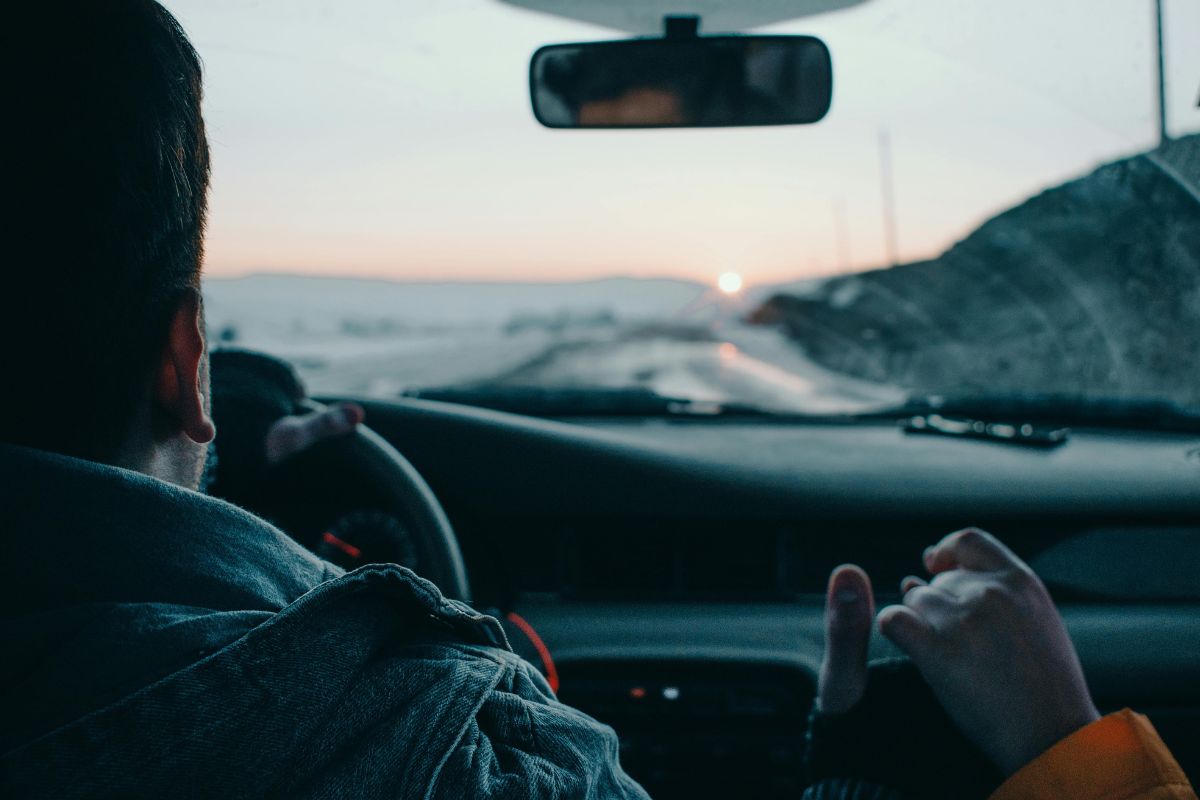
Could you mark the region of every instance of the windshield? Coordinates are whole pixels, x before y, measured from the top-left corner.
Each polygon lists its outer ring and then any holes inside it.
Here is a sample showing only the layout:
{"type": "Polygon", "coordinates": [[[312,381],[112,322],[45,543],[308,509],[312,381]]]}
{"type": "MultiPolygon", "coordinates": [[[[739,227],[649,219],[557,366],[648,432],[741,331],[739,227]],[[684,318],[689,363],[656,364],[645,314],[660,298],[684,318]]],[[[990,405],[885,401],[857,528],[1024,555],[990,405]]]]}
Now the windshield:
{"type": "Polygon", "coordinates": [[[293,361],[313,393],[392,398],[420,390],[455,388],[468,403],[473,392],[562,390],[567,403],[630,389],[667,397],[802,413],[856,412],[895,405],[915,395],[1131,398],[1200,406],[1200,384],[1190,374],[1200,355],[1200,54],[1190,38],[1200,27],[1200,6],[1188,0],[1164,0],[1166,143],[1159,141],[1155,4],[1090,2],[966,4],[952,0],[872,0],[838,11],[756,28],[753,32],[814,34],[827,41],[834,63],[834,104],[827,118],[812,126],[708,130],[564,131],[541,128],[530,111],[527,78],[529,55],[546,43],[621,38],[622,32],[489,0],[440,0],[436,3],[168,0],[206,61],[206,112],[215,159],[205,268],[208,326],[213,344],[265,350],[293,361]]]}

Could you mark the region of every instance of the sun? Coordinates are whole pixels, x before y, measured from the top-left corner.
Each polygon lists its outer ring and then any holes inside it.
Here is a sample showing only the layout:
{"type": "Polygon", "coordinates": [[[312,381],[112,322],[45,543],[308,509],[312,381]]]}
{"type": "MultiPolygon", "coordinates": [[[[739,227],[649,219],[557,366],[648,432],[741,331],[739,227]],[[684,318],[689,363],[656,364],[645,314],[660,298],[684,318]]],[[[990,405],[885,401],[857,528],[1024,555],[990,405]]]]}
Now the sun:
{"type": "Polygon", "coordinates": [[[741,291],[743,287],[743,280],[741,275],[736,272],[725,272],[719,276],[717,283],[718,289],[725,294],[730,295],[734,295],[741,291]]]}

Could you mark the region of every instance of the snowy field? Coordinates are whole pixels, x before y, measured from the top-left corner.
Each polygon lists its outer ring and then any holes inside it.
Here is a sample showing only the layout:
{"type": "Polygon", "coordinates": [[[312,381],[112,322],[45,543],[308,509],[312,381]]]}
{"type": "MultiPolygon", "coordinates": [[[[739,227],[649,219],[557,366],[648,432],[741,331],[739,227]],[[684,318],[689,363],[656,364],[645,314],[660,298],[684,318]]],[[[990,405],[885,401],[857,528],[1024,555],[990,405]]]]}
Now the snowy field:
{"type": "Polygon", "coordinates": [[[705,401],[743,403],[777,410],[819,413],[852,412],[901,400],[898,392],[837,375],[813,364],[775,330],[747,326],[739,321],[754,297],[731,299],[699,284],[682,281],[622,279],[577,283],[418,284],[283,276],[255,276],[236,280],[209,280],[204,287],[209,331],[215,345],[246,347],[282,356],[296,365],[311,392],[390,398],[412,389],[484,383],[548,387],[646,387],[663,395],[705,401]]]}

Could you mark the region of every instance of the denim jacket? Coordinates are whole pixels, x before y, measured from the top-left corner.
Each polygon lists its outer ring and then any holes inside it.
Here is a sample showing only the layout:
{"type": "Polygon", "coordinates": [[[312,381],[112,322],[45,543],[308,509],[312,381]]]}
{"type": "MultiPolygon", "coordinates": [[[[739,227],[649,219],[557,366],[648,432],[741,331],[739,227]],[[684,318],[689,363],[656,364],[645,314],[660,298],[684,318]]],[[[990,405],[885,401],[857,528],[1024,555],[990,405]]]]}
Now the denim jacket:
{"type": "Polygon", "coordinates": [[[10,654],[0,667],[0,797],[67,797],[646,798],[645,793],[620,769],[614,731],[556,700],[540,673],[510,651],[498,621],[442,596],[436,587],[400,566],[371,565],[347,574],[309,554],[273,527],[229,504],[128,471],[18,447],[0,445],[0,497],[8,556],[0,632],[10,654]]]}

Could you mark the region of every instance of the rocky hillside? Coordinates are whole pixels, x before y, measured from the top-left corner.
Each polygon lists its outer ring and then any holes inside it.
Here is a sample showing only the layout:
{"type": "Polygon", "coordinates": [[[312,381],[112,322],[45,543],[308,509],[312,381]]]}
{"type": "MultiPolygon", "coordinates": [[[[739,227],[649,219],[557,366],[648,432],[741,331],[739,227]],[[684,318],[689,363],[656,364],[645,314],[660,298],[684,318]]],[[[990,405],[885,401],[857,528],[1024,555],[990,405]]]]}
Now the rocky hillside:
{"type": "Polygon", "coordinates": [[[1049,190],[989,220],[961,242],[933,260],[830,279],[802,294],[775,294],[749,315],[752,323],[781,326],[808,356],[825,366],[860,378],[899,385],[916,393],[1037,392],[1134,397],[1165,397],[1189,404],[1200,404],[1200,134],[1171,142],[1167,147],[1100,167],[1088,176],[1049,190]]]}

